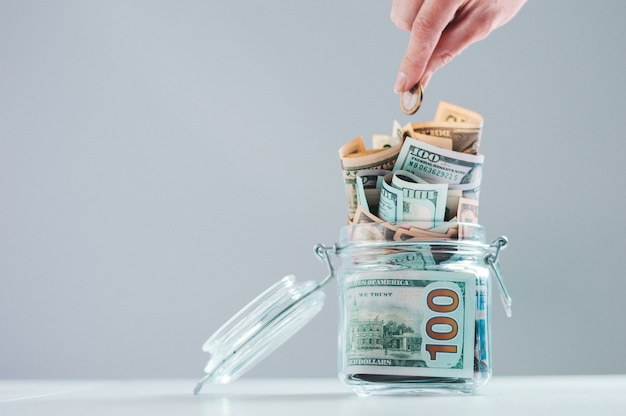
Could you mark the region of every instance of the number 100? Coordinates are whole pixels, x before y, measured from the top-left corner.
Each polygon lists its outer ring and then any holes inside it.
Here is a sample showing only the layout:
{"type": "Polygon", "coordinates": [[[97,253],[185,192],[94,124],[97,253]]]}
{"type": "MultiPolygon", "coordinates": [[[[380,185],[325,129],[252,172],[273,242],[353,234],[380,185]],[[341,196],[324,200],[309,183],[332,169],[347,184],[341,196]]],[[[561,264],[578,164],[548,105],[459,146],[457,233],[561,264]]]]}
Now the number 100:
{"type": "MultiPolygon", "coordinates": [[[[428,341],[433,341],[437,343],[426,342],[424,348],[428,353],[430,360],[435,362],[440,361],[439,354],[456,354],[458,351],[458,344],[453,342],[447,342],[454,339],[459,334],[459,323],[456,318],[459,316],[458,310],[460,305],[460,301],[458,293],[451,289],[445,288],[437,288],[428,292],[426,301],[428,309],[435,315],[426,320],[425,331],[428,341]]],[[[447,362],[451,361],[444,359],[447,362]]]]}

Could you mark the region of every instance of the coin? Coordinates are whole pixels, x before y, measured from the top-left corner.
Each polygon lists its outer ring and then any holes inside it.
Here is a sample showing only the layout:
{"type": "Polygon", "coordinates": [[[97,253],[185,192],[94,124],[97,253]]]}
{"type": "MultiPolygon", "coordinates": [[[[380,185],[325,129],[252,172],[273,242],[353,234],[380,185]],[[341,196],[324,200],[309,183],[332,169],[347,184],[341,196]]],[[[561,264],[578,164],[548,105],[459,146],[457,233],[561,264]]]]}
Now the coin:
{"type": "Polygon", "coordinates": [[[400,99],[400,106],[402,111],[407,115],[411,115],[417,112],[421,105],[423,93],[422,87],[418,82],[411,90],[402,93],[400,99]]]}

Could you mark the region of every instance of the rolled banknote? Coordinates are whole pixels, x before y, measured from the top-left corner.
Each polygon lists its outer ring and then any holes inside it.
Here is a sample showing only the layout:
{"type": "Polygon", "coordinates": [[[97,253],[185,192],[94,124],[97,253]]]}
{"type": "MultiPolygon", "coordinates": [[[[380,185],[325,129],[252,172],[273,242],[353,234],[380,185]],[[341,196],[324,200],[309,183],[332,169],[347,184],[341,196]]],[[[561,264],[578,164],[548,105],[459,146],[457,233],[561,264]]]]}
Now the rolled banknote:
{"type": "Polygon", "coordinates": [[[378,216],[385,221],[394,223],[402,221],[402,206],[403,202],[402,191],[392,186],[390,179],[386,176],[381,189],[378,216]]]}
{"type": "Polygon", "coordinates": [[[425,228],[430,228],[444,221],[447,196],[447,184],[433,184],[427,183],[409,172],[399,170],[390,175],[386,175],[382,187],[378,214],[383,220],[391,222],[419,222],[426,225],[425,228]]]}
{"type": "Polygon", "coordinates": [[[358,204],[364,207],[370,212],[377,212],[380,198],[380,190],[386,174],[390,173],[390,170],[376,169],[368,169],[364,170],[356,171],[356,182],[357,200],[358,204]]]}
{"type": "Polygon", "coordinates": [[[430,184],[415,175],[405,171],[396,171],[392,178],[392,186],[401,189],[403,193],[402,216],[402,221],[414,222],[431,222],[433,226],[444,221],[448,188],[447,184],[430,184]]]}
{"type": "Polygon", "coordinates": [[[376,149],[366,149],[361,135],[347,143],[339,149],[339,154],[341,161],[348,204],[348,221],[352,220],[358,204],[356,185],[356,173],[361,170],[372,169],[380,169],[391,170],[394,165],[401,147],[401,144],[388,148],[376,149]]]}
{"type": "Polygon", "coordinates": [[[469,123],[433,121],[423,122],[408,124],[403,129],[405,136],[417,138],[416,134],[424,134],[424,135],[450,139],[452,143],[452,150],[459,152],[477,155],[480,141],[481,127],[475,124],[469,123]]]}
{"type": "Polygon", "coordinates": [[[447,183],[463,191],[479,188],[482,177],[482,167],[484,160],[483,155],[473,155],[439,148],[408,136],[404,142],[392,171],[404,170],[411,172],[430,183],[447,183]]]}
{"type": "Polygon", "coordinates": [[[438,122],[472,123],[479,127],[483,127],[483,118],[480,114],[465,108],[449,103],[442,101],[440,101],[433,121],[438,122]]]}

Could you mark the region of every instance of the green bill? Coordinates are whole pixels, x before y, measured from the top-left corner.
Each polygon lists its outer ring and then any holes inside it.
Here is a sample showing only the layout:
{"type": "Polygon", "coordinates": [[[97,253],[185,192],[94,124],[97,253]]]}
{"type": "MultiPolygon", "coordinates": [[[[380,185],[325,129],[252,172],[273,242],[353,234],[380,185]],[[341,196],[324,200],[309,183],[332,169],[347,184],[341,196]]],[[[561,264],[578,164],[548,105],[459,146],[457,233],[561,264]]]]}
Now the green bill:
{"type": "Polygon", "coordinates": [[[474,369],[476,290],[475,275],[471,273],[419,270],[390,270],[355,274],[345,280],[347,330],[345,344],[346,369],[348,373],[405,376],[472,378],[474,369]]]}

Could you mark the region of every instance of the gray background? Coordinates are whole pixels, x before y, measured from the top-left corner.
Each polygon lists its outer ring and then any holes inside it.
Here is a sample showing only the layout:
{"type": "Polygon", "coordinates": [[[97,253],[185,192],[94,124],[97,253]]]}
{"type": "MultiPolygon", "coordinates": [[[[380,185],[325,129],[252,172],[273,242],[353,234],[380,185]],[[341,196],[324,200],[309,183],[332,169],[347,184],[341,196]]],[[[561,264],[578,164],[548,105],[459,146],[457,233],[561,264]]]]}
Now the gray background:
{"type": "MultiPolygon", "coordinates": [[[[390,1],[0,1],[0,378],[200,377],[207,358],[200,345],[217,327],[255,295],[286,274],[294,273],[300,280],[321,279],[326,271],[311,251],[315,242],[334,243],[345,220],[346,206],[337,149],[355,136],[390,132],[394,118],[402,122],[431,120],[440,99],[481,112],[485,120],[481,150],[486,159],[479,217],[491,239],[505,233],[512,243],[502,257],[506,283],[514,299],[514,316],[507,320],[494,292],[493,334],[495,375],[626,373],[624,246],[624,113],[626,60],[624,52],[626,1],[530,1],[514,20],[462,54],[434,76],[425,93],[423,108],[412,118],[401,114],[392,86],[408,37],[389,21],[390,1]]],[[[336,372],[336,285],[328,286],[326,308],[303,330],[247,376],[333,376],[336,372]]]]}

